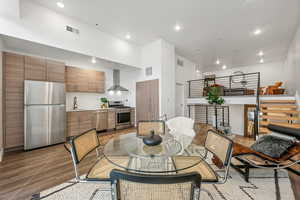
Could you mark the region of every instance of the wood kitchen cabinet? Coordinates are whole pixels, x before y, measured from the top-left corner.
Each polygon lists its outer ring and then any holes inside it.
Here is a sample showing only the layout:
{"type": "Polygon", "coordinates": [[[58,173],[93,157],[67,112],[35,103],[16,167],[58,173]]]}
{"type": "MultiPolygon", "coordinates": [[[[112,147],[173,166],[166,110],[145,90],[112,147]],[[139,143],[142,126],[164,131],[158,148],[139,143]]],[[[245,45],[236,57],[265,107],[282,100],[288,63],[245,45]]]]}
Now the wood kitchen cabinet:
{"type": "Polygon", "coordinates": [[[116,127],[116,112],[113,110],[108,110],[108,119],[107,117],[108,124],[107,129],[115,129],[116,127]]]}
{"type": "Polygon", "coordinates": [[[3,97],[4,129],[4,147],[7,148],[19,147],[23,145],[24,141],[24,56],[16,54],[4,52],[3,55],[3,75],[4,73],[3,80],[3,86],[4,90],[3,97]]]}
{"type": "Polygon", "coordinates": [[[96,115],[97,116],[96,119],[96,130],[98,131],[102,131],[108,129],[108,113],[105,109],[105,111],[98,111],[96,115]]]}
{"type": "Polygon", "coordinates": [[[42,81],[46,81],[47,77],[47,68],[46,61],[45,59],[28,56],[25,56],[25,80],[33,80],[42,81]]]}
{"type": "Polygon", "coordinates": [[[48,82],[60,82],[64,83],[65,81],[65,64],[61,62],[50,60],[46,60],[46,59],[28,56],[25,56],[25,80],[50,81],[48,82]]]}
{"type": "Polygon", "coordinates": [[[51,60],[46,60],[47,72],[47,81],[54,82],[58,82],[65,83],[65,63],[51,60]]]}
{"type": "Polygon", "coordinates": [[[76,111],[72,112],[67,112],[67,136],[70,137],[78,135],[83,133],[87,131],[96,127],[95,120],[95,111],[76,111]]]}
{"type": "Polygon", "coordinates": [[[81,92],[100,93],[104,93],[105,91],[105,73],[99,71],[82,69],[74,67],[67,66],[66,69],[66,84],[67,92],[81,92]]]}

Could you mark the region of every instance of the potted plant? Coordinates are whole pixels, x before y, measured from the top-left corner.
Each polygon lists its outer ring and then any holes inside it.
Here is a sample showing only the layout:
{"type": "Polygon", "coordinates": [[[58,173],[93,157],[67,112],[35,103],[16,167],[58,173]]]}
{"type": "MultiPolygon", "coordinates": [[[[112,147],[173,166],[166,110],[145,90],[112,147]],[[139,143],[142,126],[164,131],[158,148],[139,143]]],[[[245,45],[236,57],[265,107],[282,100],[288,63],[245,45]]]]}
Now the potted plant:
{"type": "Polygon", "coordinates": [[[219,91],[219,87],[210,87],[208,91],[208,97],[206,98],[208,101],[208,103],[213,105],[214,106],[214,110],[215,114],[212,117],[213,121],[212,122],[213,127],[217,127],[215,128],[218,129],[217,114],[217,106],[220,105],[224,104],[225,100],[221,97],[219,96],[220,92],[219,91]]]}
{"type": "Polygon", "coordinates": [[[209,104],[220,105],[224,104],[225,100],[221,97],[219,96],[220,92],[219,94],[219,88],[217,87],[210,87],[208,91],[208,97],[205,99],[207,99],[209,104]]]}
{"type": "Polygon", "coordinates": [[[101,99],[100,97],[100,100],[102,104],[101,103],[101,108],[107,108],[108,106],[108,99],[106,97],[102,97],[101,99]]]}

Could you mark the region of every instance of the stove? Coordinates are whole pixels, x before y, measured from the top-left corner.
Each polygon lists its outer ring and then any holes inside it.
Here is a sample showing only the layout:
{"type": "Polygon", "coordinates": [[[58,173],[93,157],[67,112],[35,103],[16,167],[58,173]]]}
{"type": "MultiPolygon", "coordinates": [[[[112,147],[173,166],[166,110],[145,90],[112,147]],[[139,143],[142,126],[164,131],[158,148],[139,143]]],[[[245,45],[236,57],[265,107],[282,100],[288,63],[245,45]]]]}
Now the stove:
{"type": "Polygon", "coordinates": [[[132,125],[131,118],[131,107],[127,106],[124,106],[123,102],[121,101],[109,101],[108,105],[109,105],[110,108],[115,108],[116,112],[116,129],[126,128],[131,126],[132,125]]]}

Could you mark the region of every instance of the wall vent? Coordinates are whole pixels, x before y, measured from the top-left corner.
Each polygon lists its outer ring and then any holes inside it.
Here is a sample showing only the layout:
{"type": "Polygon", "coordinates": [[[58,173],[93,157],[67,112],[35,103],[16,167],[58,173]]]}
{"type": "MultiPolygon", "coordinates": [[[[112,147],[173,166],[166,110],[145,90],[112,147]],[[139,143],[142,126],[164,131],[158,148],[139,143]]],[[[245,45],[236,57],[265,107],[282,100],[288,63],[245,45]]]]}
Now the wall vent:
{"type": "Polygon", "coordinates": [[[79,29],[74,28],[70,26],[66,26],[66,30],[73,33],[78,34],[79,34],[79,29]]]}
{"type": "Polygon", "coordinates": [[[146,77],[147,76],[151,76],[152,74],[152,67],[147,67],[145,70],[146,77]]]}
{"type": "Polygon", "coordinates": [[[177,65],[183,67],[184,65],[184,61],[180,59],[177,59],[177,65]]]}

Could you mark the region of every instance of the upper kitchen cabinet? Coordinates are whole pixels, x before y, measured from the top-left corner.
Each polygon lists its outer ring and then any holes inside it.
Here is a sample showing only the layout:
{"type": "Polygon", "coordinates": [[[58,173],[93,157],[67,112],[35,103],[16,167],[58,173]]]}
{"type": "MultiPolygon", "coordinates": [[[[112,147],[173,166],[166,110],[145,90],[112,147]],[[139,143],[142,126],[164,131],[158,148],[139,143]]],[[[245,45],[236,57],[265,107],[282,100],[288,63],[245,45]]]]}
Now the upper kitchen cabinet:
{"type": "Polygon", "coordinates": [[[80,68],[66,66],[66,84],[67,92],[79,92],[100,93],[104,93],[105,91],[105,74],[106,73],[93,70],[80,69],[80,68]]]}
{"type": "Polygon", "coordinates": [[[54,82],[59,82],[64,83],[65,81],[65,63],[51,60],[47,60],[46,62],[47,70],[47,81],[54,82]]]}
{"type": "Polygon", "coordinates": [[[25,56],[25,80],[33,80],[42,81],[46,81],[47,75],[47,68],[46,61],[45,59],[28,56],[25,56]]]}
{"type": "Polygon", "coordinates": [[[65,81],[65,64],[61,62],[50,60],[46,60],[46,59],[28,56],[25,56],[25,80],[50,81],[48,82],[60,82],[64,83],[65,81]]]}

